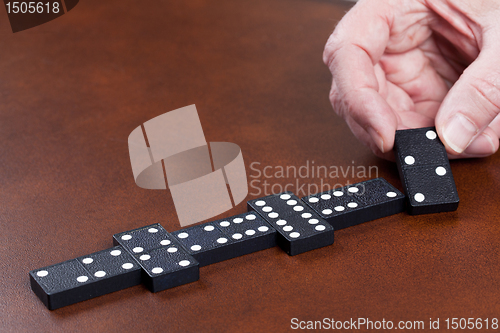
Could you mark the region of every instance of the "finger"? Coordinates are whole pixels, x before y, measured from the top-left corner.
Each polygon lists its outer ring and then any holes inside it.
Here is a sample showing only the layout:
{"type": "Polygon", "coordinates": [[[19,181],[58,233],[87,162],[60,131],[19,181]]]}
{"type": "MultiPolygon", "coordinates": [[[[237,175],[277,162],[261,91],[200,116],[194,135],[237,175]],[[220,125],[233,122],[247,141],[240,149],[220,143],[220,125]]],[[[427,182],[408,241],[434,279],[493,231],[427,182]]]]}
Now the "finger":
{"type": "Polygon", "coordinates": [[[359,141],[372,150],[375,155],[386,160],[395,161],[394,154],[392,150],[384,153],[380,150],[369,133],[367,132],[358,124],[350,117],[346,118],[346,122],[353,133],[359,141]]]}
{"type": "MultiPolygon", "coordinates": [[[[431,27],[433,31],[452,43],[465,59],[471,62],[477,57],[479,51],[475,34],[472,28],[473,22],[469,18],[470,14],[466,14],[467,10],[457,8],[456,4],[452,5],[444,1],[427,1],[426,3],[438,16],[433,20],[429,21],[431,27]]],[[[467,1],[463,1],[462,5],[467,4],[467,1]]]]}
{"type": "Polygon", "coordinates": [[[391,8],[380,8],[386,5],[377,1],[365,1],[357,4],[344,18],[337,27],[327,43],[324,54],[324,60],[332,73],[336,85],[336,89],[330,98],[335,110],[346,119],[350,117],[362,127],[373,139],[379,149],[383,152],[392,150],[397,121],[391,108],[378,92],[379,88],[378,81],[374,71],[374,66],[379,60],[387,45],[389,34],[389,25],[383,13],[391,12],[391,8]]]}
{"type": "Polygon", "coordinates": [[[397,119],[397,130],[404,129],[434,126],[434,116],[438,108],[440,103],[423,101],[415,104],[405,91],[400,87],[390,82],[387,82],[388,91],[387,96],[387,102],[395,112],[397,119]]]}
{"type": "Polygon", "coordinates": [[[400,125],[398,126],[398,130],[403,129],[429,127],[434,125],[434,119],[427,117],[416,112],[411,111],[402,112],[398,113],[399,117],[400,117],[401,121],[400,125]]]}
{"type": "MultiPolygon", "coordinates": [[[[498,54],[500,47],[494,48],[486,44],[476,60],[466,69],[460,78],[451,89],[442,104],[436,118],[436,128],[449,153],[457,155],[463,153],[497,116],[500,111],[500,61],[498,54]]],[[[475,144],[483,148],[489,147],[485,144],[487,138],[483,138],[483,144],[475,144]]],[[[490,146],[490,154],[495,152],[498,145],[490,146]]]]}
{"type": "Polygon", "coordinates": [[[415,112],[424,116],[428,118],[432,119],[432,124],[428,126],[434,126],[434,120],[437,113],[441,104],[441,101],[423,101],[421,102],[415,103],[415,112]]]}
{"type": "MultiPolygon", "coordinates": [[[[412,100],[404,90],[400,87],[390,82],[386,82],[387,90],[387,94],[386,99],[388,103],[397,115],[402,112],[409,111],[415,111],[415,105],[412,100]]],[[[401,124],[399,117],[398,119],[398,129],[401,124]]]]}
{"type": "MultiPolygon", "coordinates": [[[[387,80],[393,83],[404,90],[413,102],[412,109],[404,109],[401,111],[406,111],[415,110],[413,103],[434,102],[442,102],[448,91],[448,87],[444,80],[431,65],[429,58],[424,53],[421,49],[416,48],[407,52],[400,54],[387,54],[382,57],[380,63],[386,74],[387,80]]],[[[437,110],[436,108],[430,109],[419,108],[416,112],[421,112],[428,117],[434,118],[437,110]]]]}
{"type": "Polygon", "coordinates": [[[466,158],[470,158],[485,157],[490,155],[494,152],[498,150],[499,144],[499,139],[496,133],[491,127],[487,127],[465,150],[461,155],[454,155],[455,157],[460,158],[464,157],[466,158]]]}
{"type": "Polygon", "coordinates": [[[493,130],[496,135],[496,137],[500,137],[500,114],[496,116],[494,120],[490,123],[489,127],[493,130]]]}
{"type": "Polygon", "coordinates": [[[419,47],[424,53],[431,63],[431,66],[435,69],[437,73],[447,81],[453,84],[459,77],[460,73],[462,73],[465,67],[460,68],[459,72],[449,61],[450,58],[445,56],[442,50],[450,46],[448,41],[444,40],[444,38],[440,38],[436,35],[433,35],[424,42],[419,47]],[[444,45],[438,46],[437,41],[444,45]]]}

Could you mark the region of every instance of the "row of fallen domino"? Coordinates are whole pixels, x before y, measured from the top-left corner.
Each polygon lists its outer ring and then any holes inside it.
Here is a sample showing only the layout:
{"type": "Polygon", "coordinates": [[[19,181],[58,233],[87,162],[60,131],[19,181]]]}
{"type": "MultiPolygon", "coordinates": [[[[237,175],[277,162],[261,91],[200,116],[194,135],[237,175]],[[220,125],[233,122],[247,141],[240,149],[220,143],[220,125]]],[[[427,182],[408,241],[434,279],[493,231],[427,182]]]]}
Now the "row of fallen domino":
{"type": "MultiPolygon", "coordinates": [[[[332,244],[334,240],[334,231],[361,223],[402,212],[405,208],[405,196],[381,177],[356,184],[309,196],[300,199],[289,191],[249,201],[248,212],[230,218],[210,222],[169,233],[159,223],[114,235],[113,240],[115,247],[54,265],[30,271],[31,288],[49,309],[54,309],[143,283],[152,293],[199,280],[199,267],[201,267],[279,245],[288,255],[295,255],[332,244]]],[[[398,170],[406,193],[407,209],[410,214],[421,214],[456,210],[458,206],[458,197],[446,152],[433,127],[411,130],[397,131],[395,143],[398,170]]]]}

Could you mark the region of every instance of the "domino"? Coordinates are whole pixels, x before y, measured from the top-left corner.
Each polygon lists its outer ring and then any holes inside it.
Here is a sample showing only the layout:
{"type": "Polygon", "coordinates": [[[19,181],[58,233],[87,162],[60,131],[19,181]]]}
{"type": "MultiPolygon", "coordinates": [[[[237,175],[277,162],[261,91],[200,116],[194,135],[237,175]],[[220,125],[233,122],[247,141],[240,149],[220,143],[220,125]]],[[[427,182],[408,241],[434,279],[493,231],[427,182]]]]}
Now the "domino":
{"type": "Polygon", "coordinates": [[[119,244],[133,256],[142,269],[142,281],[150,291],[156,292],[171,288],[199,280],[199,263],[188,253],[179,244],[161,225],[157,224],[147,226],[113,235],[113,244],[119,244]]]}
{"type": "Polygon", "coordinates": [[[52,310],[109,293],[137,285],[141,283],[141,269],[134,259],[121,246],[117,246],[112,248],[43,268],[29,272],[31,287],[34,292],[48,309],[52,310]]]}
{"type": "Polygon", "coordinates": [[[244,213],[227,219],[223,219],[184,229],[171,233],[186,250],[190,254],[199,262],[201,267],[240,256],[276,246],[276,231],[258,215],[253,213],[244,213]]]}
{"type": "Polygon", "coordinates": [[[199,280],[199,264],[194,258],[184,251],[177,245],[152,250],[139,256],[140,264],[143,269],[143,282],[148,289],[154,293],[189,283],[194,282],[199,280]]]}
{"type": "Polygon", "coordinates": [[[134,256],[137,255],[167,246],[172,245],[171,235],[159,224],[157,223],[132,230],[123,232],[113,235],[113,243],[116,245],[121,245],[130,253],[134,256]]]}
{"type": "Polygon", "coordinates": [[[396,131],[395,142],[396,161],[399,173],[408,202],[408,213],[413,215],[453,211],[458,209],[459,199],[456,187],[445,148],[436,133],[435,128],[431,127],[396,131]]]}
{"type": "Polygon", "coordinates": [[[206,266],[211,264],[230,259],[235,257],[234,250],[234,241],[219,229],[213,222],[208,223],[191,227],[174,232],[172,234],[190,255],[191,255],[200,263],[200,267],[206,266]]]}
{"type": "Polygon", "coordinates": [[[232,239],[235,244],[234,249],[235,257],[244,255],[270,248],[277,246],[277,233],[275,229],[263,219],[260,215],[253,212],[248,212],[225,219],[222,219],[214,222],[228,237],[232,239]]]}
{"type": "Polygon", "coordinates": [[[278,233],[277,238],[277,244],[288,254],[292,256],[322,247],[333,244],[334,240],[334,229],[312,209],[304,204],[300,199],[290,192],[284,192],[253,200],[247,202],[248,210],[253,210],[259,214],[270,224],[275,228],[278,233]]]}
{"type": "Polygon", "coordinates": [[[308,196],[302,198],[303,201],[331,225],[336,230],[342,229],[369,221],[403,212],[405,208],[405,196],[398,190],[382,178],[374,179],[308,196]]]}

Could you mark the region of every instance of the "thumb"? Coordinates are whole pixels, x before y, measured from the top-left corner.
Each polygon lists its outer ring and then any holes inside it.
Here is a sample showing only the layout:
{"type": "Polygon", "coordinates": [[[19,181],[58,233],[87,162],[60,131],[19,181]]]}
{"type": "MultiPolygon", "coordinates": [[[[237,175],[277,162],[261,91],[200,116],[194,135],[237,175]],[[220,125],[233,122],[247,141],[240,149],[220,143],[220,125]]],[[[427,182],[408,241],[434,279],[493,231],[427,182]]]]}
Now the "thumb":
{"type": "MultiPolygon", "coordinates": [[[[498,55],[500,51],[500,44],[493,47],[483,48],[474,62],[466,69],[447,94],[436,116],[436,128],[448,152],[455,155],[460,154],[480,135],[500,112],[500,59],[498,55]]],[[[480,149],[488,155],[494,153],[499,145],[492,141],[491,136],[484,134],[486,140],[478,140],[484,146],[480,149]]]]}

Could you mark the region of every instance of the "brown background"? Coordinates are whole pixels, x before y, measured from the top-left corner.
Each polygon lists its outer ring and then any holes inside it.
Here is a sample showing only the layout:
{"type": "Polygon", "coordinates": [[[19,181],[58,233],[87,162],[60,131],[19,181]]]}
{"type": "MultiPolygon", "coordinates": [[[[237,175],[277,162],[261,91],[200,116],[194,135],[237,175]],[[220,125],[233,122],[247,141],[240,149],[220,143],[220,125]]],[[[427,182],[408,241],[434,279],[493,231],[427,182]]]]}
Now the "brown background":
{"type": "MultiPolygon", "coordinates": [[[[249,168],[252,161],[271,166],[301,166],[314,161],[315,165],[336,166],[377,166],[379,175],[401,189],[395,165],[375,157],[355,139],[343,122],[332,112],[328,99],[330,76],[321,59],[324,42],[351,3],[289,0],[158,1],[88,0],[80,2],[71,12],[47,24],[18,33],[12,33],[5,13],[0,14],[0,223],[0,331],[131,331],[150,330],[176,332],[289,331],[291,317],[306,320],[365,318],[373,320],[425,320],[451,317],[500,318],[499,216],[498,199],[500,154],[480,160],[453,161],[452,166],[461,201],[458,212],[412,217],[404,213],[336,232],[335,245],[292,257],[275,248],[201,268],[199,281],[155,294],[139,286],[49,312],[29,288],[28,271],[111,247],[113,234],[159,221],[169,231],[180,229],[169,192],[145,190],[135,186],[128,157],[127,136],[136,126],[162,113],[196,103],[207,140],[235,142],[241,147],[250,178],[258,174],[249,168]]],[[[331,184],[366,180],[350,175],[324,180],[331,184]]],[[[223,216],[229,216],[246,211],[244,202],[223,216]]],[[[267,180],[283,185],[297,180],[292,178],[267,180]]],[[[319,183],[320,179],[300,179],[301,184],[319,183]]]]}

